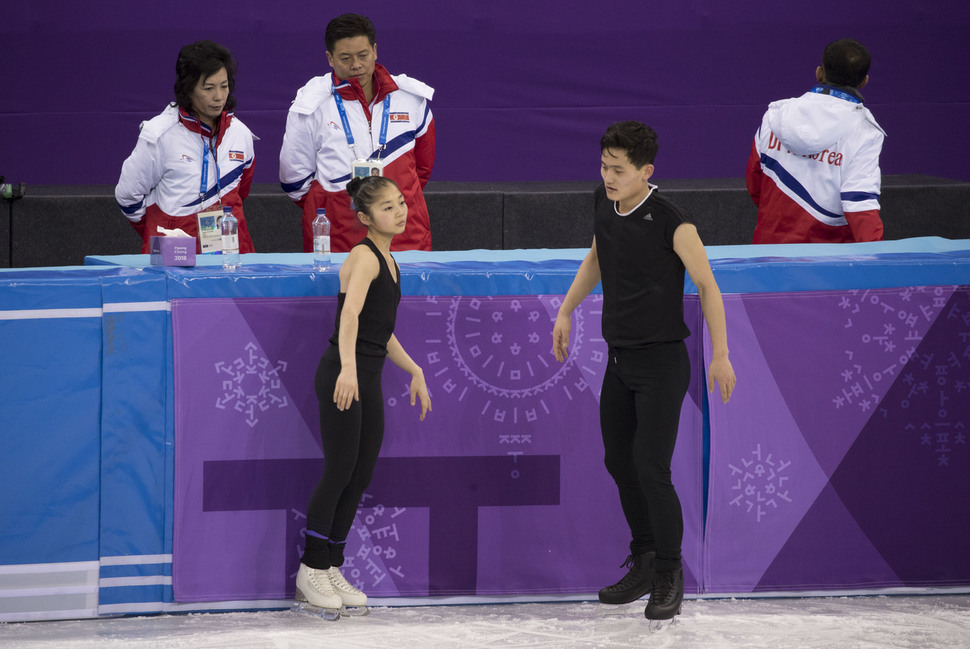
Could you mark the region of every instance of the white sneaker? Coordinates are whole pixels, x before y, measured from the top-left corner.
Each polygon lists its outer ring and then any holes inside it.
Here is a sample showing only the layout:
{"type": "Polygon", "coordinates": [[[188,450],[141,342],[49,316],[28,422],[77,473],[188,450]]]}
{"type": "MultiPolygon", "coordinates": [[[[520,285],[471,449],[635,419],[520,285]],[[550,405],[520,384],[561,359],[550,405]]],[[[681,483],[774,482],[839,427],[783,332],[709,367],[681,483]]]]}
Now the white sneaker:
{"type": "Polygon", "coordinates": [[[296,600],[308,603],[313,606],[324,609],[340,609],[343,604],[341,596],[335,591],[327,570],[313,569],[301,562],[296,579],[296,600]]]}
{"type": "Polygon", "coordinates": [[[344,607],[364,607],[367,603],[367,595],[353,586],[347,581],[338,567],[331,567],[328,571],[329,579],[334,589],[341,599],[344,607]]]}

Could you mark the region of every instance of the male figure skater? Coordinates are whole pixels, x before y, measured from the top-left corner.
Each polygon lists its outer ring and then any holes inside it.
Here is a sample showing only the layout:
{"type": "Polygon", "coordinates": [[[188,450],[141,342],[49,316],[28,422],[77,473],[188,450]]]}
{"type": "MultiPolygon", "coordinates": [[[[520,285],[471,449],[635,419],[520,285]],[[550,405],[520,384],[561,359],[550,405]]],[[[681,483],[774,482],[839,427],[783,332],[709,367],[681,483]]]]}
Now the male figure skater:
{"type": "Polygon", "coordinates": [[[703,312],[711,337],[714,354],[707,374],[710,391],[718,382],[722,401],[728,402],[737,380],[728,357],[724,307],[702,243],[687,215],[649,183],[657,150],[657,133],[640,122],[626,121],[610,126],[601,140],[601,174],[604,184],[594,192],[594,238],[558,312],[553,331],[553,353],[560,362],[567,358],[572,312],[601,280],[603,295],[602,332],[610,353],[601,391],[600,416],[606,467],[618,486],[621,505],[631,531],[629,571],[618,583],[600,590],[599,597],[603,603],[627,603],[651,593],[644,615],[651,620],[671,619],[680,612],[684,590],[681,550],[683,523],[681,505],[671,479],[671,465],[682,403],[687,391],[690,373],[687,350],[683,341],[690,333],[683,319],[683,293],[685,269],[697,287],[703,312]]]}

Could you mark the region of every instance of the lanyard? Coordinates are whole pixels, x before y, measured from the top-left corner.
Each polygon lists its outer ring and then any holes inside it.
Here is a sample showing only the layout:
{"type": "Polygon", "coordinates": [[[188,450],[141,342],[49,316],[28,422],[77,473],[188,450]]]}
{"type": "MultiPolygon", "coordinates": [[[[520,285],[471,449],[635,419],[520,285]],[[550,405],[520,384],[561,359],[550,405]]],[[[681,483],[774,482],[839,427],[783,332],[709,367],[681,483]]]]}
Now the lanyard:
{"type": "MultiPolygon", "coordinates": [[[[200,210],[203,206],[208,186],[208,171],[209,161],[208,156],[210,151],[209,146],[204,135],[202,136],[203,152],[202,173],[200,187],[200,210]]],[[[216,178],[217,196],[221,205],[221,179],[216,150],[211,152],[216,169],[216,178]]]]}
{"type": "Polygon", "coordinates": [[[816,85],[811,90],[812,93],[828,95],[859,104],[863,103],[860,98],[852,94],[830,86],[820,85],[816,85]]]}
{"type": "MultiPolygon", "coordinates": [[[[355,145],[355,141],[351,130],[348,117],[343,104],[343,100],[336,88],[334,90],[334,97],[338,112],[340,116],[348,145],[353,151],[356,158],[360,157],[357,153],[355,145]]],[[[383,113],[382,117],[378,143],[377,157],[379,160],[381,151],[385,148],[389,121],[389,117],[390,95],[386,95],[383,101],[383,113]]]]}

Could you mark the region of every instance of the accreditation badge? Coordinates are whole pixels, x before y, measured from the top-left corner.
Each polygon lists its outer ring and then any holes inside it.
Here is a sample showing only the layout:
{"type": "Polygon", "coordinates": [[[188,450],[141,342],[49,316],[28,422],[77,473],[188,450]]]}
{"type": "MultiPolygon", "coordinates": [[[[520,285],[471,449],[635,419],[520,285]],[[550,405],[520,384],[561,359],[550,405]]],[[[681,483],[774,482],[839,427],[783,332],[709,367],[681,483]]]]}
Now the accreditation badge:
{"type": "Polygon", "coordinates": [[[352,163],[352,177],[383,176],[384,161],[379,159],[355,159],[352,163]]]}
{"type": "Polygon", "coordinates": [[[200,212],[197,214],[198,228],[198,234],[201,254],[214,253],[220,253],[222,250],[222,238],[220,226],[223,212],[220,208],[200,212]]]}

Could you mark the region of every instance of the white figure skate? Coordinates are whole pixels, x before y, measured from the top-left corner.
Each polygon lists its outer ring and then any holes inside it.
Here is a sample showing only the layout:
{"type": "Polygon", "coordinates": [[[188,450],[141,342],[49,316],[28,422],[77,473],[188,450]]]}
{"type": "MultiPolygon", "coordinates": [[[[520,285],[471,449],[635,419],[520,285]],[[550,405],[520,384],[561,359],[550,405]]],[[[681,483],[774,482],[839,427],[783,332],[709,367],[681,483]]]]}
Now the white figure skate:
{"type": "Polygon", "coordinates": [[[317,615],[329,621],[334,621],[339,619],[343,602],[341,597],[335,590],[329,576],[329,570],[313,569],[301,563],[296,577],[296,601],[291,610],[317,615]]]}
{"type": "Polygon", "coordinates": [[[334,590],[340,598],[343,603],[339,613],[349,616],[363,616],[368,614],[369,610],[367,606],[367,596],[348,582],[338,567],[331,567],[328,571],[328,575],[334,590]]]}

